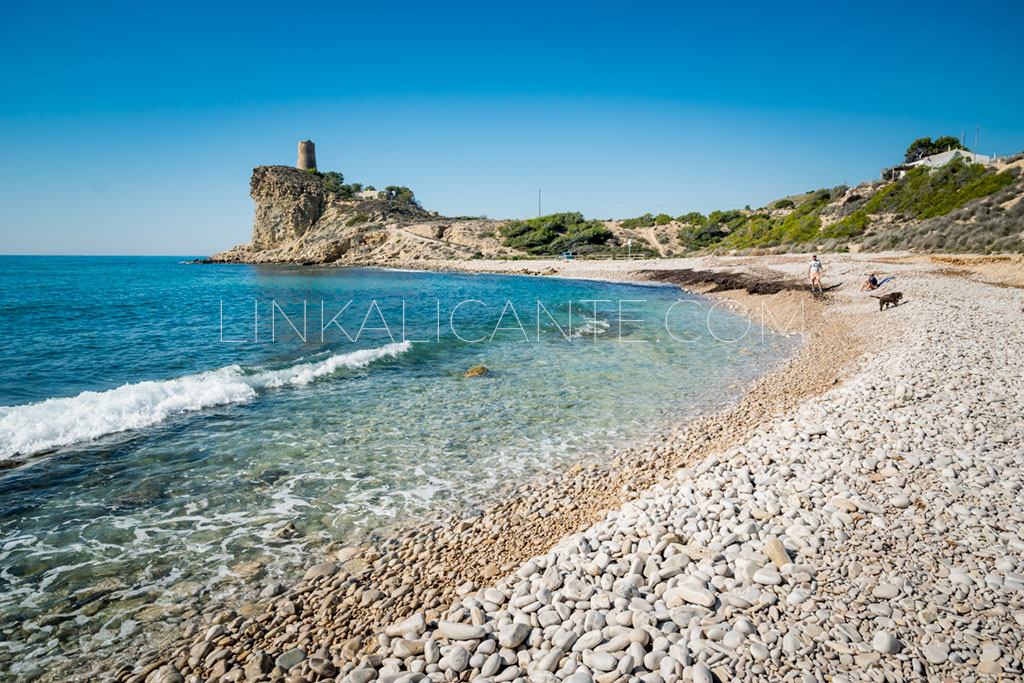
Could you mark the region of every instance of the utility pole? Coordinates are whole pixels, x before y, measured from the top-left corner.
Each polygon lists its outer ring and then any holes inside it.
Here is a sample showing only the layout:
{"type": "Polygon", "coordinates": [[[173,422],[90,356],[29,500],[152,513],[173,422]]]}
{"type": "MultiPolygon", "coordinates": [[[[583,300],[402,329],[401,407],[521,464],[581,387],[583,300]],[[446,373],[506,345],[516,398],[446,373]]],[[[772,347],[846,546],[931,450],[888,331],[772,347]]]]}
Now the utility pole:
{"type": "Polygon", "coordinates": [[[542,214],[541,207],[541,189],[538,189],[538,218],[540,218],[542,214]]]}

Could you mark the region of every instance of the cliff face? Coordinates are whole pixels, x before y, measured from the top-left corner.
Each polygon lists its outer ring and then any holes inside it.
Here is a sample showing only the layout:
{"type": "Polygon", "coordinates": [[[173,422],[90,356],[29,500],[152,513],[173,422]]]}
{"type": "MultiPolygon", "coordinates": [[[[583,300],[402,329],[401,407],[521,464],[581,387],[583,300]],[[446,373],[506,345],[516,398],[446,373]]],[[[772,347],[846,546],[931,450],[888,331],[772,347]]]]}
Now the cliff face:
{"type": "Polygon", "coordinates": [[[256,205],[252,241],[209,258],[211,262],[286,263],[340,263],[385,265],[397,261],[436,258],[471,258],[475,256],[496,257],[518,253],[502,246],[496,236],[499,222],[482,219],[449,219],[410,204],[385,199],[363,200],[345,200],[329,189],[318,175],[287,166],[263,166],[254,168],[249,191],[256,205]]]}
{"type": "Polygon", "coordinates": [[[288,241],[300,238],[318,222],[328,201],[327,193],[319,177],[310,173],[283,166],[265,166],[254,169],[250,184],[250,194],[255,203],[255,216],[252,246],[258,250],[271,249],[288,241]]]}

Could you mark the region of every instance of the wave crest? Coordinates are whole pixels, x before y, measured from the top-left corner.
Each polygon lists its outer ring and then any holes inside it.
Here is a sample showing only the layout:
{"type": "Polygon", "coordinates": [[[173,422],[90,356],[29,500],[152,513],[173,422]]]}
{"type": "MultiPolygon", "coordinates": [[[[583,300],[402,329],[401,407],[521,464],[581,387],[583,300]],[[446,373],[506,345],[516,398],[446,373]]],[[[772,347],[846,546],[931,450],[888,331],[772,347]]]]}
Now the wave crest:
{"type": "Polygon", "coordinates": [[[321,361],[297,364],[279,369],[247,369],[234,365],[169,380],[130,383],[102,392],[86,391],[73,397],[55,398],[31,404],[0,408],[0,461],[42,452],[120,432],[138,429],[159,423],[175,415],[215,406],[252,400],[260,390],[288,386],[299,386],[332,374],[343,368],[358,369],[382,358],[395,357],[411,348],[411,342],[404,341],[375,348],[334,355],[321,361]]]}

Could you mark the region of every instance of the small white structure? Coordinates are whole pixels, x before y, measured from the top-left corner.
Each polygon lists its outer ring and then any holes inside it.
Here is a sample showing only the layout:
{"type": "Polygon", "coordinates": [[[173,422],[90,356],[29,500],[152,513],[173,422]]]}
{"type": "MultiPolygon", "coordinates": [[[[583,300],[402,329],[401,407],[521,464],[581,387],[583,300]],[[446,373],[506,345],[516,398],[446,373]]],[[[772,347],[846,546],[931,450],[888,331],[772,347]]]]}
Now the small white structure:
{"type": "Polygon", "coordinates": [[[972,153],[969,151],[959,149],[955,149],[926,157],[909,165],[914,166],[927,166],[931,168],[936,168],[944,165],[958,158],[962,158],[969,163],[979,163],[985,165],[992,163],[992,157],[972,153]]]}
{"type": "Polygon", "coordinates": [[[363,190],[355,194],[360,199],[377,199],[380,197],[381,191],[377,190],[363,190]]]}
{"type": "Polygon", "coordinates": [[[881,176],[883,180],[898,180],[904,176],[912,169],[919,166],[924,166],[930,168],[937,168],[945,165],[959,158],[964,159],[966,163],[987,165],[993,163],[994,157],[987,156],[960,149],[956,149],[929,156],[916,161],[902,164],[882,170],[881,176]]]}

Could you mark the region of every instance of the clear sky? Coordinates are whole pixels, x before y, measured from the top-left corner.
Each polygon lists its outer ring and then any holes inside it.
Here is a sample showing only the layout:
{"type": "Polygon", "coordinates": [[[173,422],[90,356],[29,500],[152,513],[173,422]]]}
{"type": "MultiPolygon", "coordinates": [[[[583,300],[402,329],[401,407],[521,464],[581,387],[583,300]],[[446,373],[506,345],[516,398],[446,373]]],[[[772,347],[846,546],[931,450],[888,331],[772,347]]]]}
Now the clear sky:
{"type": "Polygon", "coordinates": [[[0,30],[0,253],[209,254],[249,240],[253,215],[247,187],[252,166],[295,163],[298,139],[315,140],[319,167],[365,184],[410,186],[425,206],[448,215],[535,216],[538,188],[543,189],[543,211],[579,210],[595,219],[760,205],[787,194],[874,178],[917,137],[966,134],[973,146],[975,124],[981,124],[979,152],[1009,154],[1024,150],[1023,4],[1018,2],[753,3],[474,3],[386,3],[6,3],[0,30]]]}

